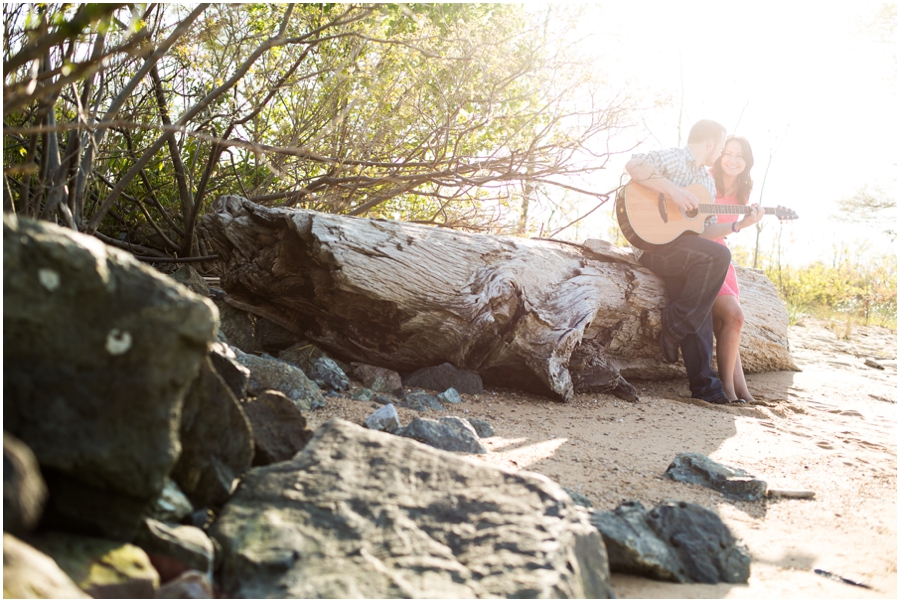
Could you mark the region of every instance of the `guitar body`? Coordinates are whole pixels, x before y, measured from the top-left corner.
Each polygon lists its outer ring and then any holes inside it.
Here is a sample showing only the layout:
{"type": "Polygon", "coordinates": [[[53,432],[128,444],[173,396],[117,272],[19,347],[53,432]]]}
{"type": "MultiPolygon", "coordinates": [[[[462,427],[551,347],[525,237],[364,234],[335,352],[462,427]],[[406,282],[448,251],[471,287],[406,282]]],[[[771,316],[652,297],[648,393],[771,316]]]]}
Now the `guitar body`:
{"type": "MultiPolygon", "coordinates": [[[[752,211],[752,207],[741,205],[711,205],[708,190],[701,184],[690,185],[684,189],[692,192],[698,201],[698,208],[685,213],[675,203],[647,187],[632,182],[618,192],[616,199],[616,215],[621,231],[631,245],[640,249],[651,251],[673,241],[686,232],[703,233],[707,215],[731,214],[747,214],[752,211]]],[[[798,215],[793,210],[780,206],[758,208],[766,214],[776,215],[781,220],[789,220],[798,219],[798,215]]]]}
{"type": "MultiPolygon", "coordinates": [[[[686,232],[692,231],[698,234],[703,231],[707,214],[693,211],[686,215],[673,201],[664,198],[660,200],[659,193],[637,183],[632,183],[619,193],[616,200],[616,215],[621,231],[631,245],[644,250],[654,250],[660,246],[671,242],[686,232]]],[[[684,188],[694,194],[702,205],[710,202],[709,193],[703,185],[695,184],[684,188]]]]}

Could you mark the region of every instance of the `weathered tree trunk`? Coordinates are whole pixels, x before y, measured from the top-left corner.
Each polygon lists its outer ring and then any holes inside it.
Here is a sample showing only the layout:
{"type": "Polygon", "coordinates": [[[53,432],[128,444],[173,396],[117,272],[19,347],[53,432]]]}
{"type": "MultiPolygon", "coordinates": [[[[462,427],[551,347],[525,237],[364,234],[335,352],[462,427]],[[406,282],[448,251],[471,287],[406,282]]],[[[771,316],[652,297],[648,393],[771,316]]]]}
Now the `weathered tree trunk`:
{"type": "MultiPolygon", "coordinates": [[[[658,349],[659,309],[666,303],[663,282],[638,264],[629,252],[596,239],[580,245],[550,241],[478,235],[400,222],[345,217],[300,210],[264,208],[236,195],[218,198],[214,213],[204,217],[199,229],[224,261],[222,285],[235,305],[278,323],[301,338],[311,339],[340,358],[384,366],[404,373],[445,362],[480,373],[485,383],[531,390],[568,401],[575,390],[609,392],[634,400],[637,393],[625,378],[663,378],[684,375],[682,366],[665,364],[658,349]]],[[[741,358],[747,371],[795,369],[787,344],[788,317],[771,283],[763,276],[742,270],[740,276],[747,311],[741,358]]]]}

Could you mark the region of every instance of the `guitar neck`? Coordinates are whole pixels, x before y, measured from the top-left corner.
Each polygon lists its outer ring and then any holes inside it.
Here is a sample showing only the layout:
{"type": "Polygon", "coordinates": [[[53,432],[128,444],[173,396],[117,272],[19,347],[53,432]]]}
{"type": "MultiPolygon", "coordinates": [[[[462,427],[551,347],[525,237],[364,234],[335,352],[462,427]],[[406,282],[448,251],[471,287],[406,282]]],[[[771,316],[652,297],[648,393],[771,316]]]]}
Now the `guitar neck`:
{"type": "MultiPolygon", "coordinates": [[[[709,214],[722,214],[726,215],[739,214],[750,214],[750,207],[741,205],[729,205],[707,204],[700,203],[698,207],[700,213],[709,214]]],[[[765,214],[772,215],[776,214],[776,208],[764,207],[763,209],[765,214]]]]}

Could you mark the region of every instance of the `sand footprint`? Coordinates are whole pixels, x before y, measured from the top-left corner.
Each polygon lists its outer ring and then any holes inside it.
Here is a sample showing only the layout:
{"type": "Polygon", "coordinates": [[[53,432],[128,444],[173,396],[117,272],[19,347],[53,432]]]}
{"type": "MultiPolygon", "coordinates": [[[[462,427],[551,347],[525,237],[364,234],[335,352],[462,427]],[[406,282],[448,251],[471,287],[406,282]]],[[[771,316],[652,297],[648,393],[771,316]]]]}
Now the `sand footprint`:
{"type": "Polygon", "coordinates": [[[815,444],[819,447],[823,449],[827,449],[829,450],[834,449],[833,445],[830,442],[826,441],[817,441],[815,444]]]}
{"type": "Polygon", "coordinates": [[[853,441],[851,442],[873,449],[882,450],[886,449],[881,445],[864,440],[860,439],[856,439],[854,438],[847,442],[853,441]]]}
{"type": "Polygon", "coordinates": [[[808,438],[812,436],[813,435],[805,432],[803,432],[798,430],[786,429],[786,432],[793,435],[801,437],[808,438]]]}
{"type": "Polygon", "coordinates": [[[859,417],[865,420],[865,416],[861,413],[855,410],[841,410],[840,413],[842,415],[859,417]]]}
{"type": "Polygon", "coordinates": [[[809,401],[807,403],[808,407],[819,411],[832,413],[841,411],[836,405],[822,402],[815,402],[809,401]]]}

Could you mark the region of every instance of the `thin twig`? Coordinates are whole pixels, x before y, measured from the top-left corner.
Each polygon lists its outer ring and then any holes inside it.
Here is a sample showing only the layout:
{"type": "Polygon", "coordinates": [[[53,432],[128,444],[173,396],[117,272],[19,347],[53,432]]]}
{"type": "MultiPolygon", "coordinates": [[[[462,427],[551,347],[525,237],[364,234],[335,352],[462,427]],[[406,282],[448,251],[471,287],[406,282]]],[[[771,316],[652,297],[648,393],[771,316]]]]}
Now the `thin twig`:
{"type": "Polygon", "coordinates": [[[134,253],[136,251],[147,254],[152,256],[154,253],[158,253],[160,257],[168,257],[155,249],[134,243],[120,241],[105,235],[99,232],[96,232],[92,235],[94,236],[108,245],[134,253]]]}
{"type": "Polygon", "coordinates": [[[135,259],[143,262],[154,263],[195,263],[219,259],[219,254],[214,254],[210,255],[195,257],[179,258],[147,256],[134,255],[135,259]]]}
{"type": "Polygon", "coordinates": [[[609,201],[610,197],[616,195],[614,194],[619,190],[617,189],[597,196],[602,197],[602,201],[586,213],[567,224],[547,234],[547,238],[553,238],[562,231],[584,219],[609,201]]]}

